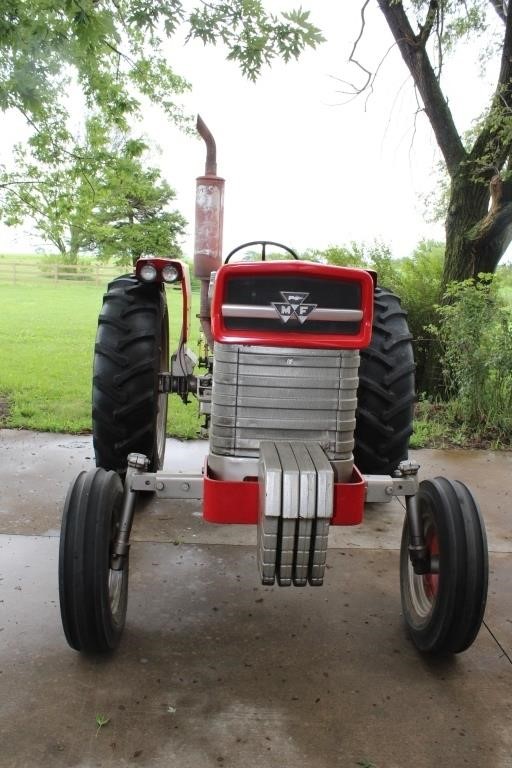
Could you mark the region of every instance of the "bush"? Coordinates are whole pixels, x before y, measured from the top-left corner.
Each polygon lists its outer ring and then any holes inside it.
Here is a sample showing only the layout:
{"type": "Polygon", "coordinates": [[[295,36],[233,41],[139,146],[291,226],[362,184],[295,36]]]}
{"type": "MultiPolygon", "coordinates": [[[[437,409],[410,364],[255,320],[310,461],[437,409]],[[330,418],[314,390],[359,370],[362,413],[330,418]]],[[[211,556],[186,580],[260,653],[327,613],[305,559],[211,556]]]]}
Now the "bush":
{"type": "Polygon", "coordinates": [[[448,286],[444,298],[445,304],[437,309],[440,323],[433,331],[443,345],[442,364],[446,390],[450,401],[450,414],[454,425],[463,425],[466,433],[472,433],[482,439],[489,439],[494,442],[509,441],[512,436],[512,313],[500,297],[498,284],[493,275],[480,274],[478,280],[471,279],[448,286]]]}
{"type": "Polygon", "coordinates": [[[368,248],[367,253],[367,260],[369,268],[373,270],[377,273],[377,279],[380,286],[389,290],[396,294],[402,299],[400,292],[400,284],[403,260],[398,260],[393,258],[391,251],[387,245],[377,242],[368,248]]]}
{"type": "Polygon", "coordinates": [[[441,285],[444,256],[444,245],[431,241],[423,241],[418,246],[412,256],[401,261],[399,277],[393,288],[402,301],[402,305],[408,313],[408,322],[413,338],[416,367],[416,387],[418,392],[433,396],[438,395],[443,382],[438,377],[436,363],[439,351],[439,342],[432,330],[432,326],[436,326],[438,322],[436,307],[440,303],[442,291],[441,285]]]}
{"type": "Polygon", "coordinates": [[[441,285],[444,256],[444,245],[433,241],[422,241],[410,257],[398,260],[393,258],[390,249],[383,244],[376,243],[365,252],[367,266],[376,271],[379,284],[395,293],[400,298],[402,306],[408,313],[408,323],[413,339],[416,368],[416,388],[418,392],[433,395],[438,391],[440,382],[435,380],[435,351],[431,348],[440,344],[429,328],[437,323],[436,308],[441,298],[441,285]]]}

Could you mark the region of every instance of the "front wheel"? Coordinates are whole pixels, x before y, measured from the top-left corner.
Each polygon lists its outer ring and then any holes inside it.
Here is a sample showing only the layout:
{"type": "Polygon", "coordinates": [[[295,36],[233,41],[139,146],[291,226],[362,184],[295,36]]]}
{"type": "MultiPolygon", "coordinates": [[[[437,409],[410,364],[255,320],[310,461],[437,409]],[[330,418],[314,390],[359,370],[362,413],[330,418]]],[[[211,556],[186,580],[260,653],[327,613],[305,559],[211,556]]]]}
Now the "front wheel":
{"type": "Polygon", "coordinates": [[[127,607],[128,581],[128,555],[121,570],[114,570],[110,567],[112,545],[118,533],[122,504],[123,491],[120,477],[114,472],[97,468],[78,475],[68,491],[62,519],[59,559],[59,592],[62,623],[68,644],[75,650],[87,653],[94,653],[114,650],[119,643],[124,626],[127,607]]]}
{"type": "Polygon", "coordinates": [[[430,572],[420,575],[414,572],[409,556],[409,528],[406,517],[403,530],[400,557],[400,577],[402,608],[406,624],[414,643],[420,651],[432,653],[458,653],[467,649],[474,641],[482,623],[486,601],[488,581],[488,559],[485,527],[477,504],[470,491],[463,483],[438,477],[420,483],[418,494],[418,506],[431,565],[430,572]]]}

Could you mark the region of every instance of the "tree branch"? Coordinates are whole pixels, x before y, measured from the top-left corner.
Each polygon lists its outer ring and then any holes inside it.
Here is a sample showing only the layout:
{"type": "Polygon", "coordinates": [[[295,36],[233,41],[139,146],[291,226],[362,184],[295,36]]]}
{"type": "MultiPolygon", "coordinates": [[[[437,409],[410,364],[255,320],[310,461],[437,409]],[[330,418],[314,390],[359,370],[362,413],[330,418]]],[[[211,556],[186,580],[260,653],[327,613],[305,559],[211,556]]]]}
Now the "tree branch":
{"type": "Polygon", "coordinates": [[[438,0],[431,0],[427,13],[424,25],[420,28],[419,41],[424,47],[432,31],[433,27],[438,15],[438,0]]]}
{"type": "Polygon", "coordinates": [[[468,234],[468,240],[471,244],[473,249],[479,256],[480,270],[491,272],[495,270],[496,252],[503,253],[508,247],[512,240],[512,181],[505,182],[497,175],[490,180],[490,192],[491,204],[490,209],[486,217],[475,225],[468,234]]]}
{"type": "MultiPolygon", "coordinates": [[[[365,91],[367,91],[366,98],[364,104],[365,112],[369,101],[369,100],[373,93],[376,79],[387,57],[396,44],[394,41],[382,57],[373,73],[371,73],[363,67],[361,68],[370,75],[363,86],[359,87],[348,81],[332,76],[331,77],[338,82],[348,86],[352,90],[346,91],[339,91],[337,92],[351,97],[341,104],[342,106],[349,103],[360,95],[365,91]]],[[[355,60],[352,61],[356,64],[355,60]]]]}
{"type": "Polygon", "coordinates": [[[421,35],[415,35],[401,2],[394,0],[378,0],[378,3],[421,96],[428,117],[447,166],[448,172],[452,175],[456,172],[459,165],[466,157],[466,152],[457,130],[450,110],[442,92],[440,85],[421,39],[421,35]]]}
{"type": "Polygon", "coordinates": [[[506,19],[507,3],[502,0],[489,0],[490,4],[492,5],[500,19],[501,19],[503,23],[506,23],[506,19]]]}
{"type": "Polygon", "coordinates": [[[353,63],[363,71],[366,75],[367,79],[360,91],[361,92],[365,90],[369,83],[372,75],[372,73],[363,66],[354,57],[356,50],[357,46],[363,35],[366,23],[365,18],[365,12],[370,0],[365,0],[365,1],[361,9],[361,26],[359,34],[357,38],[354,43],[352,50],[349,57],[349,62],[353,63]]]}
{"type": "Polygon", "coordinates": [[[47,181],[39,181],[35,179],[20,180],[16,179],[0,182],[0,189],[4,189],[9,188],[14,185],[25,185],[36,186],[43,185],[47,185],[50,183],[47,181]]]}
{"type": "Polygon", "coordinates": [[[437,79],[440,80],[440,78],[443,66],[443,46],[442,42],[444,33],[444,20],[445,16],[444,7],[442,7],[437,14],[436,21],[436,30],[437,50],[438,60],[437,75],[437,79]]]}
{"type": "Polygon", "coordinates": [[[31,210],[43,217],[44,219],[48,219],[48,214],[43,210],[37,206],[34,202],[30,200],[15,189],[11,189],[10,192],[16,196],[19,200],[31,210]]]}
{"type": "Polygon", "coordinates": [[[509,136],[511,131],[504,131],[504,121],[510,122],[512,114],[512,12],[509,8],[507,12],[499,77],[489,114],[484,127],[475,141],[469,156],[473,162],[485,159],[488,166],[495,166],[498,170],[503,167],[512,149],[512,140],[509,136]]]}

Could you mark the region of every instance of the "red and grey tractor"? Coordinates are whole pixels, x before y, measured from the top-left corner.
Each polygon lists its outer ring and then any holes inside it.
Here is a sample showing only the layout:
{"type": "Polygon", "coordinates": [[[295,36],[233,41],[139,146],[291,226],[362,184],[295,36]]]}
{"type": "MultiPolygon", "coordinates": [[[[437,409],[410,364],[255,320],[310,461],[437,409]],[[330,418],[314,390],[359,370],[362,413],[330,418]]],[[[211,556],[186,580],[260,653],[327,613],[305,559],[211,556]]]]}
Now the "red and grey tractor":
{"type": "Polygon", "coordinates": [[[134,274],[121,276],[109,284],[98,321],[93,374],[92,415],[96,468],[78,474],[67,494],[62,523],[59,565],[60,608],[65,634],[71,648],[87,653],[113,650],[121,640],[127,608],[130,535],[137,498],[149,492],[166,499],[202,499],[203,519],[210,523],[256,524],[259,578],[264,585],[322,586],[324,577],[330,527],[361,524],[365,504],[403,498],[405,512],[400,554],[400,586],[404,618],[415,645],[425,653],[457,653],[469,647],[480,629],[487,595],[488,563],[485,529],[477,503],[464,483],[440,477],[419,481],[417,464],[407,458],[414,403],[414,364],[411,337],[398,297],[378,286],[376,275],[366,270],[301,261],[291,249],[269,241],[243,244],[221,261],[224,180],[217,176],[214,139],[199,117],[197,127],[207,146],[206,173],[197,180],[194,270],[201,284],[199,317],[205,341],[199,359],[189,348],[191,292],[187,265],[177,259],[147,258],[138,260],[134,274]],[[209,450],[201,476],[163,472],[168,394],[176,393],[186,402],[196,396],[209,438],[209,450]],[[181,336],[176,350],[170,352],[165,285],[182,288],[181,336]],[[248,247],[258,252],[259,260],[239,259],[248,247]],[[271,259],[279,248],[286,253],[286,259],[271,259]]]}

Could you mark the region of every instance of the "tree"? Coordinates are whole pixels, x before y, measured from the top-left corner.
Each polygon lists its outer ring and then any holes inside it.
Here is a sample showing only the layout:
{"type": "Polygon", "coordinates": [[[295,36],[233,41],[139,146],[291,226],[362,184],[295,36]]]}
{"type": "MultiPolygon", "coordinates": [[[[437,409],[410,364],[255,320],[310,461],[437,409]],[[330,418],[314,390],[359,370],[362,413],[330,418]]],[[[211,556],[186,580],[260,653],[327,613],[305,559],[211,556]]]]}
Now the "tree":
{"type": "Polygon", "coordinates": [[[303,253],[302,257],[309,260],[342,266],[370,269],[376,271],[379,277],[379,282],[381,286],[392,291],[396,291],[399,284],[399,279],[401,263],[393,258],[391,250],[387,244],[377,241],[370,243],[352,241],[349,245],[332,245],[323,250],[309,249],[303,253]]]}
{"type": "Polygon", "coordinates": [[[83,146],[73,138],[69,93],[70,89],[80,93],[83,103],[79,111],[99,118],[106,131],[128,131],[146,98],[158,104],[172,121],[187,128],[189,122],[179,103],[179,96],[190,86],[167,62],[166,41],[180,33],[212,45],[222,42],[248,78],[255,79],[263,66],[276,58],[297,58],[306,46],[315,47],[323,38],[309,20],[309,14],[301,9],[275,15],[266,12],[260,0],[213,0],[188,10],[182,0],[2,0],[0,7],[0,111],[19,110],[34,131],[28,147],[16,149],[17,174],[3,174],[4,216],[7,223],[16,224],[31,213],[40,232],[72,261],[82,248],[134,257],[150,248],[153,253],[166,248],[165,225],[177,235],[184,221],[163,209],[174,194],[154,169],[142,170],[138,142],[126,141],[123,154],[109,154],[105,147],[83,146]]]}
{"type": "MultiPolygon", "coordinates": [[[[446,217],[446,249],[443,277],[443,284],[494,271],[512,238],[512,4],[501,0],[412,0],[406,3],[395,0],[376,0],[414,83],[442,154],[449,178],[448,203],[446,217]],[[472,35],[482,35],[490,46],[495,43],[489,31],[494,18],[498,23],[500,66],[495,88],[488,107],[471,134],[463,137],[457,128],[441,81],[444,60],[457,41],[472,35]]],[[[375,75],[365,69],[367,81],[361,91],[373,86],[375,75]]],[[[363,30],[365,25],[364,13],[369,0],[362,7],[363,30]]],[[[357,40],[351,57],[353,61],[357,40]]]]}
{"type": "Polygon", "coordinates": [[[353,242],[348,245],[331,245],[322,250],[318,249],[307,249],[300,257],[306,260],[323,263],[332,264],[338,266],[361,267],[363,268],[368,266],[365,250],[365,245],[353,242]]]}
{"type": "Polygon", "coordinates": [[[30,219],[41,236],[57,248],[65,262],[75,264],[81,252],[93,252],[106,259],[115,256],[120,263],[129,263],[144,255],[181,255],[177,239],[183,232],[185,221],[179,212],[167,209],[174,196],[174,192],[156,169],[147,166],[145,159],[146,144],[118,132],[115,137],[100,118],[94,117],[87,120],[84,141],[77,140],[56,158],[51,142],[42,139],[45,134],[37,133],[29,140],[28,146],[18,145],[14,149],[15,171],[0,173],[0,186],[3,192],[0,213],[8,225],[18,225],[30,219]]]}
{"type": "Polygon", "coordinates": [[[18,109],[38,131],[57,132],[52,143],[56,149],[65,135],[63,116],[67,113],[67,86],[70,80],[79,86],[88,108],[102,114],[103,119],[119,127],[126,127],[128,121],[140,107],[143,95],[159,104],[173,121],[182,122],[186,119],[176,98],[189,86],[168,64],[165,47],[167,40],[181,32],[188,38],[197,38],[207,44],[225,43],[229,58],[237,62],[246,76],[254,80],[263,66],[277,57],[286,60],[298,56],[305,47],[314,46],[322,40],[320,33],[311,23],[307,12],[298,10],[276,15],[266,13],[260,0],[212,0],[188,11],[181,0],[37,0],[2,0],[0,7],[0,110],[18,109]]]}
{"type": "Polygon", "coordinates": [[[178,211],[168,211],[168,205],[175,197],[173,189],[161,178],[159,169],[147,167],[144,162],[144,151],[146,147],[143,142],[131,139],[124,143],[121,153],[114,162],[105,167],[98,190],[94,211],[93,243],[103,259],[114,257],[119,263],[135,263],[138,258],[149,255],[158,256],[181,257],[182,253],[178,241],[179,236],[184,234],[185,220],[178,211]]]}

